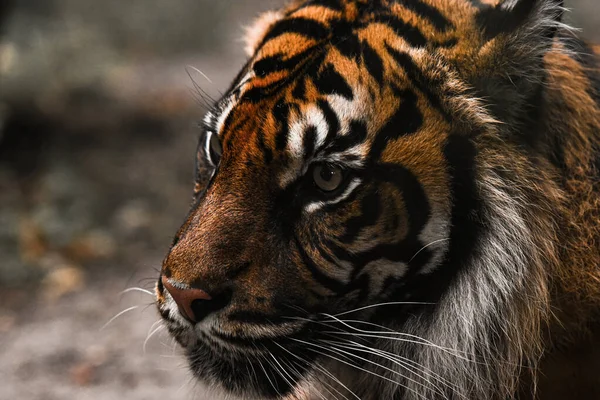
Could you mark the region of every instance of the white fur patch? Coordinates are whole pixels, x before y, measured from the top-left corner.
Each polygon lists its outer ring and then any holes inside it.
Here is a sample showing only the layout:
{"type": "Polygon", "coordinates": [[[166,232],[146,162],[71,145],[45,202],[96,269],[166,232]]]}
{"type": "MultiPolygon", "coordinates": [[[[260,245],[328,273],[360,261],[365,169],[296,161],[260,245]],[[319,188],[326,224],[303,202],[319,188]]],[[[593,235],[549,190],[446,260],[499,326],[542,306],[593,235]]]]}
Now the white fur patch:
{"type": "MultiPolygon", "coordinates": [[[[327,157],[319,157],[318,151],[319,147],[323,146],[330,127],[321,110],[315,105],[310,105],[302,114],[290,117],[291,122],[288,137],[288,145],[287,149],[294,160],[282,174],[279,178],[279,186],[284,188],[298,177],[306,172],[307,165],[303,165],[304,147],[304,136],[308,127],[315,127],[317,131],[314,161],[337,162],[341,164],[350,164],[357,167],[363,166],[361,161],[354,160],[350,163],[346,160],[350,156],[358,156],[359,160],[367,154],[368,145],[364,144],[353,147],[341,153],[327,155],[327,157]]],[[[367,116],[368,107],[365,101],[367,95],[358,88],[354,90],[354,97],[352,101],[338,95],[331,95],[327,97],[327,102],[337,117],[340,127],[337,136],[344,136],[350,133],[350,122],[354,120],[363,121],[367,116]]],[[[313,202],[312,210],[319,206],[313,202]]]]}
{"type": "Polygon", "coordinates": [[[321,110],[316,105],[311,105],[300,118],[300,119],[293,123],[290,129],[288,139],[288,149],[293,157],[300,159],[304,156],[304,149],[303,142],[305,133],[308,128],[312,127],[316,128],[316,144],[315,148],[318,149],[324,143],[329,127],[321,110]]]}
{"type": "Polygon", "coordinates": [[[318,201],[310,203],[305,207],[305,212],[312,213],[326,205],[338,203],[347,198],[360,184],[360,179],[354,178],[348,185],[345,191],[338,197],[332,200],[328,201],[318,201]]]}
{"type": "Polygon", "coordinates": [[[284,15],[281,11],[268,11],[259,16],[254,22],[253,24],[245,28],[244,43],[245,41],[245,51],[248,56],[252,56],[269,29],[277,22],[282,19],[284,15]]]}

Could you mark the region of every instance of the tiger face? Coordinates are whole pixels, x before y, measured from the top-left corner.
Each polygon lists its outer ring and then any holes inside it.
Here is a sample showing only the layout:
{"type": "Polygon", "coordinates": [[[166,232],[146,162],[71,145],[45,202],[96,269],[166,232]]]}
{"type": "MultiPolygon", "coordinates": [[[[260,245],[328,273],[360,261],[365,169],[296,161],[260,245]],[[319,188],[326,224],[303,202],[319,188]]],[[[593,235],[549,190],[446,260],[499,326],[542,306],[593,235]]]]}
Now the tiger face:
{"type": "MultiPolygon", "coordinates": [[[[296,2],[282,11],[266,15],[252,30],[251,57],[226,94],[205,117],[197,151],[197,170],[193,204],[163,263],[157,287],[158,307],[171,333],[185,349],[194,375],[209,385],[242,397],[275,398],[298,395],[327,372],[325,364],[357,364],[357,357],[329,351],[324,343],[344,337],[351,329],[402,330],[413,318],[428,318],[477,247],[477,237],[485,227],[477,182],[478,138],[496,131],[498,122],[509,123],[519,114],[512,106],[496,110],[480,98],[494,96],[487,87],[502,87],[501,101],[507,103],[516,90],[514,105],[533,88],[524,80],[517,89],[505,81],[515,75],[507,61],[520,52],[510,48],[510,33],[543,17],[550,1],[521,0],[516,6],[464,0],[314,0],[296,2]],[[504,32],[494,23],[509,21],[504,32]]],[[[532,69],[527,58],[518,71],[532,69]]]]}

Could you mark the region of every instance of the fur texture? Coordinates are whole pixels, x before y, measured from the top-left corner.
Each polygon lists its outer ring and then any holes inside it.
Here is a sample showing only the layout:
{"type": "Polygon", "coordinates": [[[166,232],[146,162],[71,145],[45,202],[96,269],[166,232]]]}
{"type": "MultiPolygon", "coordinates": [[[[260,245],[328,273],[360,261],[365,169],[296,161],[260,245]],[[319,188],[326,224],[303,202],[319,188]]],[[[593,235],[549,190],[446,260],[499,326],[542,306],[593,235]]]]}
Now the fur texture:
{"type": "Polygon", "coordinates": [[[599,362],[582,356],[596,339],[600,296],[600,79],[596,55],[560,21],[565,8],[560,0],[313,0],[294,2],[284,10],[265,14],[248,33],[247,50],[252,57],[224,97],[207,116],[198,149],[197,180],[193,205],[164,262],[157,290],[158,307],[169,329],[186,350],[195,376],[215,391],[244,398],[315,399],[357,398],[366,400],[554,398],[575,394],[580,398],[594,398],[600,386],[593,374],[599,362]],[[211,306],[195,304],[193,321],[182,317],[163,281],[182,290],[200,289],[212,296],[211,306]],[[336,178],[340,181],[332,190],[323,190],[319,183],[336,178]],[[564,371],[583,371],[572,377],[564,371]]]}

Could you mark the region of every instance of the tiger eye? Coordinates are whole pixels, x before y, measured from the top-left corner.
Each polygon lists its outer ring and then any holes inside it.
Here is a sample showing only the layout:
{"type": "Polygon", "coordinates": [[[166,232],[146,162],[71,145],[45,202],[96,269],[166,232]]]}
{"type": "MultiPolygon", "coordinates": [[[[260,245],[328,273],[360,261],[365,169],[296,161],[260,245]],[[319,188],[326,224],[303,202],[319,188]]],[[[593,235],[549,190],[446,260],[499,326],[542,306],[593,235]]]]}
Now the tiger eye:
{"type": "Polygon", "coordinates": [[[343,181],[343,173],[342,169],[338,167],[325,164],[317,164],[313,169],[313,179],[317,187],[323,191],[328,192],[334,191],[339,188],[343,181]]]}
{"type": "Polygon", "coordinates": [[[210,151],[210,157],[213,162],[213,163],[217,164],[219,162],[222,155],[222,147],[219,138],[217,134],[212,134],[210,141],[209,147],[210,151]]]}

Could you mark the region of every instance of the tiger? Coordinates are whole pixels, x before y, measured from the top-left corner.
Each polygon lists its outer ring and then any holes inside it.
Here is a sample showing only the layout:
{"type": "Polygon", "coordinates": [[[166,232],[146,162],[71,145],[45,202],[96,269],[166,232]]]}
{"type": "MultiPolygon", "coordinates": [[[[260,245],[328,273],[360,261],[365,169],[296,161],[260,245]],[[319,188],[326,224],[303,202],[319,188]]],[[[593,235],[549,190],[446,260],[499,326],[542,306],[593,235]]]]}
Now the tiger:
{"type": "Polygon", "coordinates": [[[195,379],[210,399],[353,399],[376,400],[457,399],[600,399],[598,320],[600,308],[600,79],[597,48],[583,42],[563,19],[563,0],[297,0],[260,16],[246,32],[248,60],[226,92],[202,120],[197,151],[193,202],[165,257],[156,286],[157,308],[170,334],[180,345],[195,379]]]}

